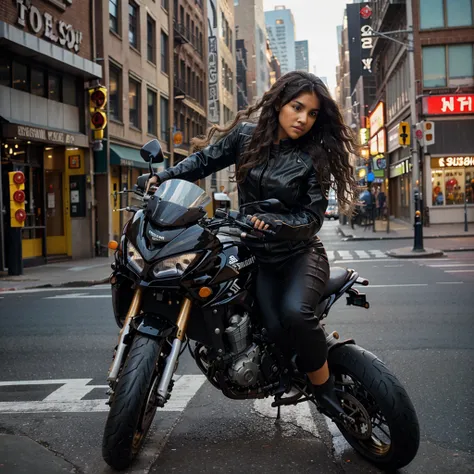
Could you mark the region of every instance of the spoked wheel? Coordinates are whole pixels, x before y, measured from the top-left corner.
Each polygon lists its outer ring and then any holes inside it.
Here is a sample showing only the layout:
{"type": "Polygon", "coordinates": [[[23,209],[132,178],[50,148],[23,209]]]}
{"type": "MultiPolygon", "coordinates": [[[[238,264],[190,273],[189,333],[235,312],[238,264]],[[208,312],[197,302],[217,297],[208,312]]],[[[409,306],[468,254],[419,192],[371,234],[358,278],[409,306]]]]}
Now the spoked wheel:
{"type": "Polygon", "coordinates": [[[413,406],[405,390],[399,381],[379,359],[369,352],[355,345],[344,345],[331,351],[329,357],[330,370],[336,376],[336,387],[339,392],[341,403],[347,415],[354,419],[355,423],[337,424],[340,431],[353,448],[374,464],[385,470],[395,470],[407,465],[414,459],[419,446],[419,429],[418,420],[413,406]]]}
{"type": "Polygon", "coordinates": [[[112,467],[118,470],[124,469],[129,466],[140,450],[156,413],[157,407],[157,389],[162,373],[163,358],[161,353],[163,342],[136,335],[133,341],[111,401],[111,406],[104,432],[102,450],[104,460],[112,467]]]}

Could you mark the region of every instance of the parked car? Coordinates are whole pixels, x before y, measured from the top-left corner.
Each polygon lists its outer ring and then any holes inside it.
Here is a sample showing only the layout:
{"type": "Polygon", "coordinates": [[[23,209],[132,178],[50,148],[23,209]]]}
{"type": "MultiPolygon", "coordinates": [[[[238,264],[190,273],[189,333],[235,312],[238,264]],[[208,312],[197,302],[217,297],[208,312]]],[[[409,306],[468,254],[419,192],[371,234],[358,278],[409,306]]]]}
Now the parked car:
{"type": "Polygon", "coordinates": [[[333,219],[332,218],[336,220],[339,218],[339,214],[338,207],[337,205],[333,205],[329,204],[327,208],[325,213],[325,217],[329,219],[333,219]]]}

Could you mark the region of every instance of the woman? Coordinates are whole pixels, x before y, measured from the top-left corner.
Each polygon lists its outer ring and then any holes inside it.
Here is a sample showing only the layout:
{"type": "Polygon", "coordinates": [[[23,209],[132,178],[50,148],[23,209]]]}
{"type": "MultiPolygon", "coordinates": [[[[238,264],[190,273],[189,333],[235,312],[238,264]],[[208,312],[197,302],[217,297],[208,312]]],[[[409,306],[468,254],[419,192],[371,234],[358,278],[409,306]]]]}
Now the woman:
{"type": "Polygon", "coordinates": [[[324,333],[314,313],[329,276],[329,264],[324,248],[316,235],[323,223],[332,176],[341,208],[350,208],[356,187],[349,161],[349,152],[356,152],[351,130],[344,125],[341,114],[323,82],[314,75],[303,72],[290,72],[279,79],[256,105],[238,113],[233,123],[227,128],[212,127],[206,138],[194,139],[192,144],[201,149],[175,166],[160,173],[149,180],[150,184],[174,178],[196,181],[235,163],[241,211],[247,213],[256,230],[271,229],[276,233],[263,243],[248,240],[260,264],[257,280],[257,298],[263,318],[263,322],[270,336],[284,351],[291,347],[296,348],[298,367],[307,373],[310,385],[322,409],[333,418],[343,414],[334,390],[334,380],[330,376],[327,361],[327,346],[324,333]],[[266,213],[259,209],[258,202],[269,198],[278,198],[285,208],[280,213],[266,213]],[[242,122],[258,111],[260,115],[256,124],[242,122]],[[215,144],[208,145],[217,130],[225,136],[215,144]]]}

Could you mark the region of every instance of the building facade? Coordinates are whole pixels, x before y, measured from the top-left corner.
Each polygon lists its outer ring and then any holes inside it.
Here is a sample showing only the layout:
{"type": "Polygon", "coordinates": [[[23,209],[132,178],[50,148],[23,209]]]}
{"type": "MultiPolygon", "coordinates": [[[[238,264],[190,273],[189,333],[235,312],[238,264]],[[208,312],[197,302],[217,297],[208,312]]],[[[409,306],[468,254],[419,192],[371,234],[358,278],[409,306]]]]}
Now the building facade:
{"type": "MultiPolygon", "coordinates": [[[[465,200],[469,221],[474,220],[473,194],[474,190],[474,170],[471,159],[474,153],[471,135],[474,128],[474,25],[472,0],[462,0],[455,2],[440,0],[433,8],[433,2],[426,0],[413,1],[413,24],[415,35],[415,86],[417,118],[415,124],[411,123],[409,96],[409,70],[406,46],[381,38],[376,39],[373,50],[373,57],[377,80],[377,99],[386,103],[387,159],[389,170],[391,214],[411,221],[413,215],[412,178],[411,174],[412,166],[410,147],[401,147],[398,142],[398,124],[404,120],[413,126],[422,121],[433,121],[435,126],[435,143],[426,148],[426,154],[420,146],[421,189],[425,214],[429,213],[431,223],[463,223],[465,200]]],[[[374,30],[380,31],[406,30],[406,7],[404,3],[394,4],[384,0],[374,3],[374,30]]],[[[399,34],[396,39],[406,43],[406,36],[399,34]]]]}
{"type": "Polygon", "coordinates": [[[302,41],[295,41],[295,70],[309,72],[309,58],[308,43],[307,39],[302,41]]]}
{"type": "Polygon", "coordinates": [[[236,39],[236,58],[237,80],[237,105],[239,111],[248,108],[249,104],[248,99],[247,76],[247,50],[245,46],[245,39],[236,39]]]}
{"type": "Polygon", "coordinates": [[[295,50],[295,26],[293,14],[290,9],[287,9],[283,6],[278,6],[272,11],[265,12],[265,21],[267,32],[272,50],[279,60],[282,74],[295,70],[296,65],[295,50]]]}
{"type": "Polygon", "coordinates": [[[267,57],[268,67],[270,72],[269,79],[269,86],[271,87],[281,76],[281,69],[279,61],[271,49],[270,42],[267,37],[267,57]]]}
{"type": "Polygon", "coordinates": [[[247,99],[249,104],[253,105],[259,97],[260,99],[269,87],[269,73],[266,55],[266,41],[265,18],[263,8],[263,0],[234,0],[235,12],[236,38],[244,40],[247,53],[247,87],[248,95],[247,99]]]}
{"type": "Polygon", "coordinates": [[[94,252],[94,225],[96,218],[94,211],[93,165],[88,126],[89,117],[85,107],[87,86],[102,77],[103,69],[96,61],[97,38],[91,25],[93,16],[89,2],[52,0],[14,1],[6,0],[0,10],[0,141],[1,153],[0,176],[0,271],[16,266],[46,263],[54,259],[92,257],[94,252]],[[21,171],[25,174],[26,218],[24,227],[19,230],[10,228],[8,171],[21,171]],[[17,254],[11,251],[14,247],[22,250],[17,254]]]}

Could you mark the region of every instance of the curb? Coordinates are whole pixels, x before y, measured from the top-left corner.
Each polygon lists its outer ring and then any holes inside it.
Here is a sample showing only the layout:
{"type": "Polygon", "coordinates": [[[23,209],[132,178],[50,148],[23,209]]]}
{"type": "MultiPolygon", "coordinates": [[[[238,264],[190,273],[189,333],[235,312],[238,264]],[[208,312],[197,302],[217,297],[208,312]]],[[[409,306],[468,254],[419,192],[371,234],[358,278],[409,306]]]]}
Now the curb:
{"type": "Polygon", "coordinates": [[[423,251],[413,251],[409,246],[404,248],[396,249],[385,252],[390,257],[402,259],[417,258],[423,257],[424,258],[431,258],[440,257],[444,256],[444,251],[438,250],[428,248],[423,251]]]}
{"type": "Polygon", "coordinates": [[[66,282],[56,285],[50,284],[46,284],[31,286],[20,288],[0,288],[0,292],[13,291],[33,289],[61,288],[74,288],[89,287],[108,283],[110,276],[99,280],[77,281],[66,282]]]}
{"type": "Polygon", "coordinates": [[[460,248],[446,249],[442,249],[443,252],[474,252],[474,247],[467,247],[465,248],[460,248]]]}
{"type": "MultiPolygon", "coordinates": [[[[355,236],[355,237],[351,234],[346,233],[342,230],[340,226],[338,226],[337,232],[341,234],[346,240],[355,241],[368,241],[391,240],[403,240],[412,239],[414,236],[404,236],[406,237],[398,236],[371,237],[359,237],[355,236]]],[[[468,237],[474,238],[474,235],[470,234],[469,235],[461,234],[452,234],[448,235],[439,235],[423,236],[423,239],[453,238],[470,238],[468,237]]]]}

